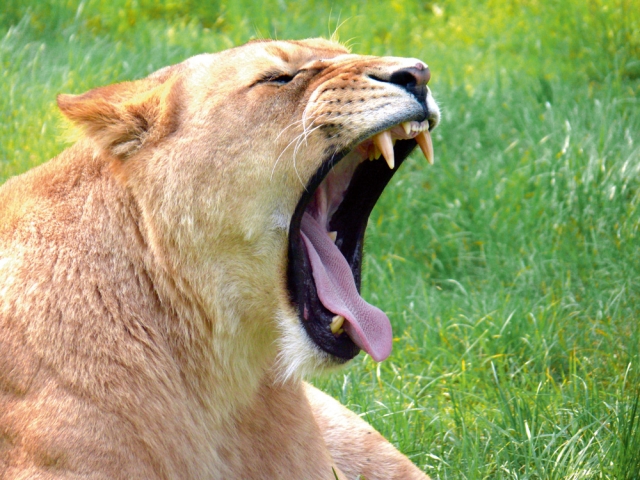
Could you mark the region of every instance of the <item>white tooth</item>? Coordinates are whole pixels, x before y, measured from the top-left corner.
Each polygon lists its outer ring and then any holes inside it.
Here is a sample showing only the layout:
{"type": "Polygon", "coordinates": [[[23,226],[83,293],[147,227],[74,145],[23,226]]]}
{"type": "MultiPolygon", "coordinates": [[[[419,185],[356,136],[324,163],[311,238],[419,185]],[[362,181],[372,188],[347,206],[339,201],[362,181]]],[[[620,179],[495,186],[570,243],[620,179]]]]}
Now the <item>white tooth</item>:
{"type": "Polygon", "coordinates": [[[374,151],[373,158],[374,160],[380,157],[381,155],[380,149],[379,149],[377,145],[375,145],[375,138],[374,141],[374,151]]]}
{"type": "Polygon", "coordinates": [[[337,238],[337,231],[332,231],[328,232],[328,235],[334,243],[336,243],[335,242],[337,238]]]}
{"type": "Polygon", "coordinates": [[[401,123],[401,125],[404,130],[406,135],[409,135],[411,131],[411,122],[405,122],[401,123]]]}
{"type": "Polygon", "coordinates": [[[336,334],[341,333],[340,331],[345,320],[344,316],[339,315],[335,315],[337,316],[334,316],[330,325],[330,330],[331,328],[332,333],[336,334]]]}
{"type": "Polygon", "coordinates": [[[429,164],[432,165],[434,164],[434,153],[431,136],[429,130],[424,131],[419,133],[415,138],[429,164]]]}
{"type": "Polygon", "coordinates": [[[395,161],[391,133],[388,131],[384,131],[374,136],[373,139],[375,145],[382,153],[390,169],[393,169],[395,165],[395,161]]]}

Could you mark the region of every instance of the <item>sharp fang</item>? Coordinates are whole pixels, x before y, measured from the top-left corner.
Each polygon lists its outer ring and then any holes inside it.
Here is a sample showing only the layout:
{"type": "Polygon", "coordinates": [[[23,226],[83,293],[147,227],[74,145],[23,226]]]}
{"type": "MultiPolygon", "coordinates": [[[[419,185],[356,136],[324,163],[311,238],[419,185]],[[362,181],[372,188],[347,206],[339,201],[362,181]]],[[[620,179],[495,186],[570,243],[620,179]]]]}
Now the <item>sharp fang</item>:
{"type": "Polygon", "coordinates": [[[400,124],[404,130],[406,135],[409,135],[412,129],[411,126],[411,122],[404,122],[400,124]]]}
{"type": "Polygon", "coordinates": [[[345,320],[344,316],[339,315],[335,315],[337,316],[334,316],[330,325],[330,328],[333,334],[338,334],[342,327],[345,320]]]}
{"type": "Polygon", "coordinates": [[[335,242],[337,238],[337,231],[332,231],[328,232],[328,235],[332,240],[335,244],[335,242]]]}
{"type": "Polygon", "coordinates": [[[415,138],[429,164],[432,165],[434,164],[434,153],[431,136],[429,130],[424,131],[419,133],[415,138]]]}
{"type": "Polygon", "coordinates": [[[373,139],[374,145],[380,150],[386,161],[390,169],[394,169],[395,162],[392,139],[390,131],[384,131],[374,136],[373,139]]]}

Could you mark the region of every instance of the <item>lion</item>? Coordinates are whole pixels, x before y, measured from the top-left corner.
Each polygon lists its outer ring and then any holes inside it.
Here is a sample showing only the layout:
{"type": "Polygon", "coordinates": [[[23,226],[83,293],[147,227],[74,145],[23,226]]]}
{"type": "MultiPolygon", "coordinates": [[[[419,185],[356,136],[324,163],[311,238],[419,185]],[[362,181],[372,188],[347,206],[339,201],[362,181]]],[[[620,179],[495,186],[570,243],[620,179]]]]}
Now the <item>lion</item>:
{"type": "Polygon", "coordinates": [[[256,41],[219,53],[198,55],[139,80],[100,87],[80,95],[58,95],[59,108],[83,133],[77,142],[50,161],[5,183],[0,192],[0,477],[7,479],[135,478],[296,479],[427,479],[426,475],[357,415],[302,380],[308,375],[338,368],[362,350],[379,362],[391,353],[392,336],[389,318],[359,295],[364,235],[368,217],[387,182],[417,144],[430,162],[434,161],[430,131],[439,123],[439,110],[427,86],[431,72],[422,61],[411,58],[361,56],[325,39],[300,41],[256,41]]]}

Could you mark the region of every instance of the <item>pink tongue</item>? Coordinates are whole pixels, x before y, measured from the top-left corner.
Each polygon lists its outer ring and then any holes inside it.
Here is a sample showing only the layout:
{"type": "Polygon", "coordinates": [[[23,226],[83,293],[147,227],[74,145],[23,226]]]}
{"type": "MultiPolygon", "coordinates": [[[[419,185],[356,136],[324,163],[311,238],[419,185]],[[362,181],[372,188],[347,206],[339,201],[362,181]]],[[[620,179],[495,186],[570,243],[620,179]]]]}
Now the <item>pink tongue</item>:
{"type": "Polygon", "coordinates": [[[392,330],[388,317],[379,309],[365,302],[359,294],[357,290],[352,272],[346,260],[329,236],[327,231],[310,214],[304,213],[301,224],[301,232],[311,264],[312,272],[319,298],[324,306],[333,313],[341,315],[346,319],[344,326],[345,330],[354,343],[369,354],[376,361],[381,361],[388,357],[392,348],[392,330]]]}

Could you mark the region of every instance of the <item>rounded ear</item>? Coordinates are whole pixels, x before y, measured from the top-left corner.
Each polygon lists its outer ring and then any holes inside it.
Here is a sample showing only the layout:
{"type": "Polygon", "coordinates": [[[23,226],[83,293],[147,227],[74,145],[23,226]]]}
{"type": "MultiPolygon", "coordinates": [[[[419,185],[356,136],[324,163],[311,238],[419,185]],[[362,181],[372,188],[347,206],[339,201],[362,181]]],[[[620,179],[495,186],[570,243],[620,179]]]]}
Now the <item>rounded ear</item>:
{"type": "Polygon", "coordinates": [[[126,158],[148,145],[155,144],[177,129],[179,113],[179,100],[178,75],[153,75],[145,79],[99,87],[80,95],[58,94],[57,102],[60,109],[66,117],[83,128],[86,135],[92,138],[102,149],[119,158],[126,158]]]}

